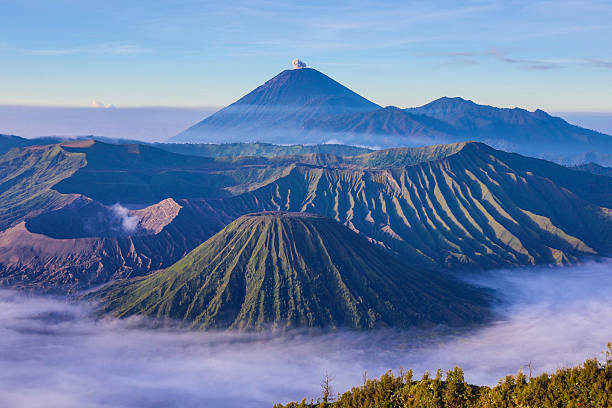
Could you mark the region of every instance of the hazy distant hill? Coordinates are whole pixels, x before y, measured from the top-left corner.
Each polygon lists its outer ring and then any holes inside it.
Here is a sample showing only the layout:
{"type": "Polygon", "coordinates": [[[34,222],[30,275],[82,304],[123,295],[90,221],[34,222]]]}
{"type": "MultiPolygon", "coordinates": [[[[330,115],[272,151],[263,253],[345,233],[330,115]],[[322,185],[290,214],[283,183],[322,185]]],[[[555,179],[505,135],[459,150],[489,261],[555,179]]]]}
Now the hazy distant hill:
{"type": "Polygon", "coordinates": [[[216,144],[208,143],[147,143],[129,139],[118,139],[92,135],[87,135],[75,137],[44,137],[27,139],[19,136],[0,134],[0,155],[13,148],[32,146],[38,146],[62,143],[73,141],[95,140],[107,144],[136,144],[152,146],[166,151],[186,155],[206,157],[225,157],[252,156],[273,157],[291,155],[318,154],[330,154],[338,156],[351,156],[373,151],[367,148],[355,146],[329,143],[323,144],[306,144],[278,145],[269,143],[251,142],[221,143],[216,144]]]}
{"type": "Polygon", "coordinates": [[[309,120],[318,120],[331,115],[370,111],[380,107],[371,102],[318,71],[310,68],[303,68],[284,71],[232,104],[191,127],[169,140],[177,142],[231,142],[257,141],[281,143],[300,143],[293,136],[303,123],[309,120]]]}
{"type": "Polygon", "coordinates": [[[291,155],[320,154],[329,154],[339,156],[352,156],[369,152],[373,150],[367,148],[348,145],[330,144],[300,145],[302,144],[290,145],[277,145],[268,143],[253,142],[249,143],[224,143],[218,144],[196,143],[158,143],[154,144],[155,147],[172,152],[181,154],[208,157],[223,157],[252,156],[273,157],[291,155]]]}
{"type": "Polygon", "coordinates": [[[482,105],[460,98],[444,97],[420,107],[405,109],[393,107],[382,108],[354,93],[318,71],[310,68],[284,71],[236,102],[176,136],[172,141],[183,142],[235,142],[256,141],[281,144],[296,143],[319,144],[329,142],[367,146],[380,148],[414,146],[467,141],[478,141],[506,150],[567,163],[578,163],[581,158],[595,155],[601,164],[612,164],[612,137],[604,134],[572,125],[560,118],[549,115],[541,110],[532,112],[518,108],[508,109],[482,105]]]}
{"type": "Polygon", "coordinates": [[[457,134],[465,139],[481,141],[494,147],[536,156],[549,152],[559,154],[574,154],[578,151],[591,150],[595,151],[604,150],[612,153],[612,137],[598,132],[572,125],[558,117],[554,117],[539,109],[532,112],[518,108],[498,108],[486,105],[479,105],[471,101],[460,98],[441,98],[418,108],[407,109],[408,112],[425,115],[442,121],[452,126],[457,134]]]}
{"type": "Polygon", "coordinates": [[[145,278],[116,283],[93,294],[94,298],[101,301],[101,310],[122,317],[139,314],[164,320],[174,320],[199,328],[259,329],[270,327],[278,328],[301,327],[341,327],[364,329],[385,326],[409,327],[418,325],[444,323],[461,326],[481,320],[487,315],[485,298],[478,292],[450,279],[435,277],[406,266],[391,254],[333,220],[301,213],[261,213],[242,216],[167,269],[145,278]]]}
{"type": "Polygon", "coordinates": [[[575,170],[583,171],[598,175],[611,176],[612,178],[612,167],[601,166],[592,162],[590,162],[585,164],[573,166],[569,167],[572,169],[575,170]]]}

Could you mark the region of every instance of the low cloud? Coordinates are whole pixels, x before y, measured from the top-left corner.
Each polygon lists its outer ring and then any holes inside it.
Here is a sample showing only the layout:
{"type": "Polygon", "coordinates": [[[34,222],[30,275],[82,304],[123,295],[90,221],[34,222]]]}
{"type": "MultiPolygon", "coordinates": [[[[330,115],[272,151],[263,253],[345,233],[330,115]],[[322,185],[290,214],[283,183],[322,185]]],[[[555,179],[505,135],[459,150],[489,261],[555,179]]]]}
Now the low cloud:
{"type": "Polygon", "coordinates": [[[500,320],[468,334],[447,334],[434,339],[430,333],[412,331],[342,332],[315,335],[299,332],[285,334],[263,333],[193,332],[143,329],[139,319],[116,320],[110,319],[96,320],[90,317],[91,305],[44,297],[29,296],[10,291],[0,291],[0,388],[0,406],[23,407],[132,407],[155,406],[182,407],[220,406],[231,407],[258,407],[319,395],[319,383],[326,370],[335,377],[333,388],[340,392],[360,383],[364,370],[371,379],[388,369],[413,368],[418,376],[426,370],[447,369],[457,365],[463,367],[470,383],[494,384],[498,378],[531,364],[535,374],[578,363],[599,353],[612,338],[612,300],[608,294],[612,285],[612,260],[563,268],[537,268],[496,271],[469,277],[472,281],[498,291],[504,301],[497,306],[500,320]]]}
{"type": "Polygon", "coordinates": [[[116,202],[111,208],[113,215],[119,219],[121,228],[125,233],[131,233],[135,231],[138,225],[139,217],[135,215],[129,215],[129,209],[116,202]]]}
{"type": "Polygon", "coordinates": [[[91,104],[89,105],[93,108],[107,108],[107,109],[111,108],[115,108],[116,107],[112,104],[106,104],[97,100],[92,100],[91,104]]]}

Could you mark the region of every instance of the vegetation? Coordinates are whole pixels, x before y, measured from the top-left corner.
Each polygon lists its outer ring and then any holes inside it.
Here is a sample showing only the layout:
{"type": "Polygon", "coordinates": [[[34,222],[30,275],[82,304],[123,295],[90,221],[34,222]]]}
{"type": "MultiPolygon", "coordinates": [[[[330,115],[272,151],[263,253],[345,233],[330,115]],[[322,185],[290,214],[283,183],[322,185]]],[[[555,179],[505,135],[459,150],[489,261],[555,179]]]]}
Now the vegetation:
{"type": "Polygon", "coordinates": [[[66,197],[51,189],[53,185],[74,174],[77,170],[85,165],[85,155],[68,153],[56,145],[49,146],[34,146],[21,149],[13,149],[0,157],[0,230],[5,229],[24,219],[28,214],[37,213],[59,206],[63,203],[70,201],[70,197],[66,197]]]}
{"type": "Polygon", "coordinates": [[[294,145],[278,145],[267,143],[254,142],[252,143],[235,143],[217,144],[195,143],[186,144],[184,143],[156,143],[155,147],[172,152],[180,154],[209,157],[226,157],[249,156],[274,157],[290,155],[323,154],[329,154],[337,156],[353,156],[366,153],[371,151],[370,149],[348,145],[330,144],[304,145],[300,144],[294,145]]]}
{"type": "MultiPolygon", "coordinates": [[[[384,374],[378,379],[365,380],[363,385],[352,389],[337,397],[337,401],[328,403],[329,395],[322,390],[323,399],[316,402],[291,402],[285,405],[277,404],[274,408],[410,408],[562,408],[602,408],[612,406],[612,348],[609,342],[605,362],[600,362],[596,359],[588,359],[581,365],[571,368],[558,369],[551,375],[544,373],[536,377],[530,378],[521,371],[514,376],[510,375],[501,380],[493,387],[471,385],[465,381],[463,371],[457,367],[447,372],[444,378],[440,369],[433,378],[428,372],[419,380],[414,380],[412,370],[395,375],[390,371],[384,374]]],[[[325,379],[330,379],[327,373],[325,379]]]]}
{"type": "MultiPolygon", "coordinates": [[[[142,275],[168,266],[242,215],[264,211],[304,212],[331,218],[386,248],[415,269],[488,268],[547,263],[571,263],[583,257],[612,254],[612,178],[571,170],[553,163],[499,151],[477,142],[414,148],[391,149],[344,157],[322,153],[283,156],[195,157],[168,152],[152,146],[131,144],[115,145],[85,140],[13,149],[0,157],[0,278],[13,285],[18,283],[57,286],[69,281],[72,288],[85,288],[108,281],[109,277],[142,275]],[[160,203],[170,197],[181,208],[162,215],[148,214],[151,228],[109,231],[107,219],[115,216],[109,207],[118,202],[133,208],[160,203]],[[58,239],[76,239],[71,247],[51,254],[50,248],[65,247],[58,239]],[[25,220],[25,230],[9,231],[25,220]]],[[[132,217],[144,218],[144,213],[131,213],[132,217]]]]}
{"type": "Polygon", "coordinates": [[[412,149],[393,149],[371,153],[353,158],[343,158],[343,165],[320,167],[297,164],[291,171],[261,187],[238,196],[226,198],[221,204],[225,212],[239,214],[255,211],[278,211],[311,212],[333,218],[368,237],[383,243],[403,258],[417,265],[440,268],[475,267],[487,268],[544,263],[569,263],[588,255],[609,254],[612,250],[612,178],[573,171],[546,161],[501,152],[479,143],[461,144],[412,149]]]}
{"type": "Polygon", "coordinates": [[[101,311],[121,317],[140,314],[164,320],[179,321],[196,328],[217,328],[250,329],[302,327],[344,327],[362,329],[389,326],[403,327],[442,323],[461,326],[483,320],[488,316],[486,297],[479,291],[451,279],[415,270],[399,261],[391,254],[333,220],[314,215],[289,213],[263,213],[242,216],[170,267],[146,278],[117,282],[90,295],[101,302],[101,311]]]}

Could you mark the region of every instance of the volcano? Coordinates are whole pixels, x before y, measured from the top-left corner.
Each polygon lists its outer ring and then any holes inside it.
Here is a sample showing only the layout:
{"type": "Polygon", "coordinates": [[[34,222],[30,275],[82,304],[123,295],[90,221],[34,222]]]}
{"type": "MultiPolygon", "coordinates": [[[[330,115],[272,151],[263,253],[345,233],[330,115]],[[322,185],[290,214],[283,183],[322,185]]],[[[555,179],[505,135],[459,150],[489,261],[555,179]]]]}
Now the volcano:
{"type": "Polygon", "coordinates": [[[298,136],[305,122],[315,120],[323,120],[331,116],[372,111],[381,107],[366,99],[322,73],[312,68],[300,68],[302,69],[285,70],[237,101],[172,138],[175,142],[205,142],[209,143],[226,142],[232,138],[243,141],[261,141],[281,143],[299,142],[298,136]]]}
{"type": "Polygon", "coordinates": [[[321,327],[367,329],[384,326],[405,327],[436,324],[463,325],[476,322],[486,317],[486,298],[480,291],[452,279],[418,270],[403,263],[392,254],[334,220],[312,214],[275,212],[263,212],[240,217],[172,266],[148,277],[118,282],[93,293],[92,297],[101,300],[101,310],[122,317],[139,314],[163,321],[183,322],[194,328],[259,330],[268,327],[282,329],[294,327],[321,327]]]}

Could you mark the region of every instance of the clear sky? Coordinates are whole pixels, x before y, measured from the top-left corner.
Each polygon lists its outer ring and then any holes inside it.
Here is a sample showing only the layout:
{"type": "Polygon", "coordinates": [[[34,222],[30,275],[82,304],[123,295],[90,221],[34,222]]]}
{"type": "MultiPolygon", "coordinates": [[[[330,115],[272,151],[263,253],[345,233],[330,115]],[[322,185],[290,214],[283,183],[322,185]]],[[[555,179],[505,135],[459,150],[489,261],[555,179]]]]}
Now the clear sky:
{"type": "Polygon", "coordinates": [[[142,106],[224,106],[286,68],[296,56],[380,105],[415,106],[445,95],[463,97],[498,106],[542,108],[548,111],[612,111],[612,0],[562,1],[345,1],[310,1],[298,2],[269,0],[221,1],[174,0],[168,1],[0,0],[0,104],[88,106],[93,99],[119,107],[142,106]]]}

